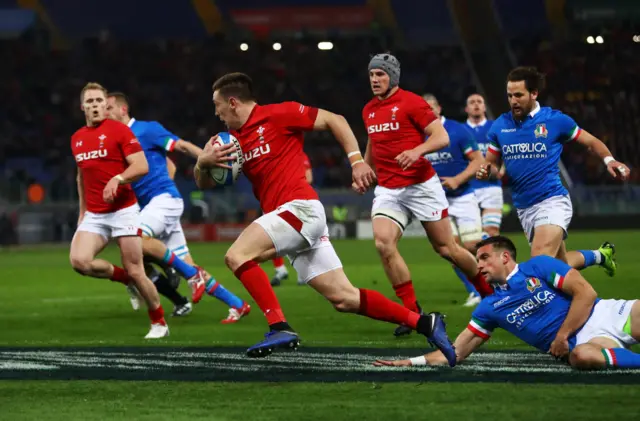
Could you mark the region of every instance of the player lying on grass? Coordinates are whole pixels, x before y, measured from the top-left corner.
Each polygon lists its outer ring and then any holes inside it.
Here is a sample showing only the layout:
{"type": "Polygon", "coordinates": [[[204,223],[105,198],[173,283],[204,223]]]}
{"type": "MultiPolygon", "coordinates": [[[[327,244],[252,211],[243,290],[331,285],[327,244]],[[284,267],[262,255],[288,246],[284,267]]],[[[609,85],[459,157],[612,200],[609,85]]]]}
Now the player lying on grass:
{"type": "MultiPolygon", "coordinates": [[[[495,236],[478,243],[477,257],[479,269],[495,287],[495,293],[483,299],[472,315],[472,319],[467,327],[456,339],[454,344],[459,363],[489,339],[493,330],[498,327],[505,329],[526,343],[569,363],[573,367],[579,369],[597,369],[609,367],[640,368],[640,355],[626,349],[640,340],[640,304],[635,300],[600,299],[592,287],[579,272],[560,260],[547,256],[537,256],[521,264],[516,264],[516,250],[512,241],[505,237],[495,236]]],[[[380,366],[442,365],[448,363],[443,355],[438,351],[415,358],[393,361],[378,360],[373,364],[380,366]]]]}

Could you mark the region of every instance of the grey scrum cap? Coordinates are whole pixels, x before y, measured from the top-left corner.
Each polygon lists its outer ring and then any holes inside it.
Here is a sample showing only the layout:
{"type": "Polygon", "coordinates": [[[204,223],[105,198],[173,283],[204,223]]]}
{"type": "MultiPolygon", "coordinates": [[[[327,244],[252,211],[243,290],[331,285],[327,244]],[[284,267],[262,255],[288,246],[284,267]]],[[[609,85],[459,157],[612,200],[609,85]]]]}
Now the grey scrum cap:
{"type": "Polygon", "coordinates": [[[371,58],[368,68],[370,71],[374,69],[378,69],[382,70],[389,75],[390,81],[390,87],[394,87],[399,85],[400,73],[400,63],[397,58],[392,55],[387,53],[378,54],[371,58]]]}

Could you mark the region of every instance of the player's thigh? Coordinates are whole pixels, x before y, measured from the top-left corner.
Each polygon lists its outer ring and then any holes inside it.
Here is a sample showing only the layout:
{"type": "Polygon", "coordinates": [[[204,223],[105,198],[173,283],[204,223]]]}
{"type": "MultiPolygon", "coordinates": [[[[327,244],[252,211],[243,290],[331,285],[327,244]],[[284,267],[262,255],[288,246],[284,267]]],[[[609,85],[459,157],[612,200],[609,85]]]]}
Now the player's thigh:
{"type": "Polygon", "coordinates": [[[125,270],[133,277],[139,276],[144,274],[142,244],[142,238],[139,236],[118,236],[116,241],[120,250],[122,264],[125,270]]]}
{"type": "Polygon", "coordinates": [[[109,241],[107,237],[102,234],[90,231],[79,230],[76,231],[71,243],[69,256],[71,264],[75,268],[81,269],[88,264],[105,248],[109,241]]]}
{"type": "Polygon", "coordinates": [[[482,222],[481,215],[476,196],[473,193],[453,198],[449,198],[449,215],[453,223],[451,228],[455,228],[454,233],[459,238],[461,243],[468,249],[472,250],[475,249],[475,244],[482,239],[482,222]]]}
{"type": "Polygon", "coordinates": [[[180,218],[184,209],[183,199],[171,197],[168,193],[154,197],[140,212],[140,227],[146,236],[163,239],[170,235],[180,224],[180,218]]]}
{"type": "Polygon", "coordinates": [[[449,203],[438,177],[435,176],[430,179],[422,183],[413,185],[406,188],[400,198],[401,204],[409,210],[414,218],[423,223],[428,222],[438,221],[445,217],[449,214],[449,203]]]}
{"type": "Polygon", "coordinates": [[[392,219],[387,217],[383,214],[378,214],[372,218],[372,224],[374,240],[377,248],[380,252],[388,251],[388,249],[394,249],[402,236],[403,232],[399,224],[392,219]]]}
{"type": "Polygon", "coordinates": [[[446,217],[437,221],[431,221],[423,222],[422,224],[426,234],[432,246],[437,252],[445,248],[449,248],[456,245],[456,240],[453,231],[451,222],[449,217],[446,217]]]}
{"type": "Polygon", "coordinates": [[[633,311],[640,312],[637,307],[638,301],[632,300],[602,299],[596,303],[590,316],[587,321],[576,335],[576,345],[581,345],[586,343],[599,344],[604,348],[628,347],[639,342],[633,335],[633,311]]]}
{"type": "Polygon", "coordinates": [[[411,219],[411,211],[401,203],[402,201],[401,195],[405,189],[391,189],[380,186],[377,186],[374,191],[375,197],[373,201],[371,215],[374,232],[374,238],[376,234],[376,220],[383,221],[378,224],[378,228],[382,230],[379,234],[384,234],[388,232],[395,232],[385,220],[395,225],[398,229],[401,235],[408,225],[411,219]]]}
{"type": "Polygon", "coordinates": [[[187,262],[187,257],[191,260],[190,252],[188,247],[186,238],[182,227],[179,221],[173,228],[173,230],[165,237],[163,241],[166,247],[178,257],[183,260],[187,262]]]}
{"type": "MultiPolygon", "coordinates": [[[[562,233],[560,241],[566,239],[568,232],[568,228],[572,218],[573,212],[571,200],[568,196],[554,196],[524,209],[517,209],[517,214],[529,243],[533,246],[534,239],[537,235],[538,231],[547,226],[554,226],[559,227],[562,233]]],[[[554,238],[555,242],[551,245],[553,250],[552,256],[556,255],[560,242],[554,238]]],[[[557,229],[548,229],[545,238],[546,240],[550,231],[557,232],[557,229]]]]}
{"type": "Polygon", "coordinates": [[[533,236],[531,243],[531,256],[533,257],[541,255],[547,255],[552,257],[556,257],[561,249],[565,233],[561,226],[548,224],[549,225],[541,225],[536,227],[533,236]]]}
{"type": "Polygon", "coordinates": [[[235,271],[246,262],[252,260],[259,262],[272,258],[276,256],[276,248],[271,237],[262,225],[255,221],[242,231],[242,232],[230,247],[225,255],[225,262],[231,271],[235,271]]]}

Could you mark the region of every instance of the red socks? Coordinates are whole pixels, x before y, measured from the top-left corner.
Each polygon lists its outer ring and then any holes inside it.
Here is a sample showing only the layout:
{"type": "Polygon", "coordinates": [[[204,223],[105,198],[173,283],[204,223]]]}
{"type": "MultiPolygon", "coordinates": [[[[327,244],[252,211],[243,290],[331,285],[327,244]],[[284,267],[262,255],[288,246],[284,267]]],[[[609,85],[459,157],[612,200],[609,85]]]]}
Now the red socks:
{"type": "Polygon", "coordinates": [[[235,276],[239,279],[263,312],[270,326],[276,323],[286,322],[285,318],[277,298],[270,284],[270,281],[266,273],[260,267],[257,263],[251,260],[244,263],[234,272],[235,276]]]}
{"type": "Polygon", "coordinates": [[[364,289],[360,289],[360,307],[359,314],[378,320],[385,321],[395,324],[399,324],[407,326],[413,329],[416,329],[420,315],[392,301],[377,291],[364,289]]]}
{"type": "Polygon", "coordinates": [[[273,264],[275,268],[282,267],[280,266],[284,266],[284,258],[282,257],[277,257],[273,259],[273,264]]]}
{"type": "Polygon", "coordinates": [[[127,285],[130,283],[131,279],[128,274],[124,269],[114,265],[113,268],[114,268],[112,276],[109,279],[115,282],[119,282],[125,285],[127,285]]]}
{"type": "Polygon", "coordinates": [[[405,307],[410,310],[417,313],[419,312],[417,305],[417,300],[412,282],[411,280],[398,285],[394,285],[393,288],[395,291],[396,296],[400,299],[405,307]]]}
{"type": "Polygon", "coordinates": [[[154,310],[149,310],[148,313],[152,324],[157,324],[166,325],[166,322],[164,318],[164,311],[162,306],[160,305],[159,307],[154,310]]]}
{"type": "Polygon", "coordinates": [[[469,278],[469,280],[473,285],[482,298],[493,294],[494,292],[493,288],[489,285],[484,276],[479,272],[478,272],[474,278],[469,278]]]}

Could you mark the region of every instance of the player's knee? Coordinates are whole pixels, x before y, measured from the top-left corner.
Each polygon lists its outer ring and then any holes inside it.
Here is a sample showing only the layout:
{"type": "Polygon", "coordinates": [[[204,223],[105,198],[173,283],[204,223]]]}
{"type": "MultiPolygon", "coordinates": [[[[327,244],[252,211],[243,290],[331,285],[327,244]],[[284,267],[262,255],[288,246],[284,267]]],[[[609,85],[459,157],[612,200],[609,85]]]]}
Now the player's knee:
{"type": "Polygon", "coordinates": [[[379,254],[382,258],[389,258],[397,252],[397,247],[396,243],[394,239],[383,236],[377,236],[375,239],[375,245],[377,250],[379,254]]]}
{"type": "Polygon", "coordinates": [[[327,298],[338,312],[355,313],[359,311],[360,305],[360,293],[358,289],[354,287],[347,289],[343,289],[327,297],[327,298]]]}
{"type": "Polygon", "coordinates": [[[572,367],[581,370],[589,370],[603,368],[605,363],[604,358],[600,350],[588,345],[583,345],[575,348],[571,353],[569,358],[569,362],[572,367]]]}
{"type": "Polygon", "coordinates": [[[224,261],[226,266],[233,272],[234,272],[244,263],[249,259],[234,251],[231,249],[227,251],[224,257],[224,261]]]}
{"type": "Polygon", "coordinates": [[[80,274],[86,276],[91,273],[91,265],[92,259],[82,256],[78,256],[70,255],[70,262],[73,269],[80,274]]]}

